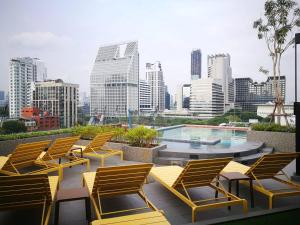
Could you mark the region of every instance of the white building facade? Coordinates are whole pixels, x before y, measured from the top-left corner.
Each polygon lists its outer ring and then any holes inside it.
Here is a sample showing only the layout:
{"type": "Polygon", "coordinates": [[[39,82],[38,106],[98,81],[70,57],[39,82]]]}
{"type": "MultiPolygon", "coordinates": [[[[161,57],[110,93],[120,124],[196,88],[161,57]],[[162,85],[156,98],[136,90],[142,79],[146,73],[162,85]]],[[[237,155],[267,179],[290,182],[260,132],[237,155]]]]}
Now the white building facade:
{"type": "Polygon", "coordinates": [[[41,82],[36,82],[35,86],[35,90],[33,92],[33,107],[39,108],[43,112],[48,112],[52,116],[59,116],[60,122],[60,127],[63,128],[75,126],[77,122],[77,110],[79,99],[79,92],[78,94],[79,85],[77,84],[65,83],[60,79],[56,80],[52,80],[41,82]]]}
{"type": "Polygon", "coordinates": [[[210,78],[205,78],[207,79],[192,80],[191,83],[190,109],[190,110],[194,115],[204,119],[207,119],[223,115],[224,113],[224,95],[222,89],[222,84],[217,80],[210,78]]]}
{"type": "MultiPolygon", "coordinates": [[[[269,103],[265,104],[257,104],[257,115],[262,117],[265,118],[269,116],[273,113],[274,108],[274,104],[272,103],[269,103]]],[[[290,125],[295,125],[295,124],[294,105],[290,104],[291,105],[287,104],[284,105],[285,113],[287,113],[288,114],[287,119],[290,125]]],[[[287,125],[284,116],[275,116],[275,121],[276,123],[279,119],[280,117],[280,125],[285,126],[287,125]]]]}
{"type": "Polygon", "coordinates": [[[232,71],[230,63],[231,58],[229,54],[217,54],[215,55],[209,55],[208,58],[207,62],[208,72],[208,78],[212,78],[212,79],[220,81],[221,85],[222,85],[222,89],[224,93],[224,99],[225,105],[227,105],[234,102],[234,92],[233,88],[234,88],[232,76],[232,71]]]}
{"type": "Polygon", "coordinates": [[[40,80],[42,75],[45,79],[47,76],[47,70],[43,62],[36,58],[25,57],[21,58],[13,58],[10,60],[9,75],[9,110],[10,118],[20,118],[21,109],[24,107],[28,107],[32,106],[32,100],[33,96],[32,95],[34,88],[34,82],[40,80]]]}
{"type": "Polygon", "coordinates": [[[161,65],[161,63],[157,61],[158,62],[152,63],[146,63],[146,79],[148,82],[150,86],[151,94],[151,106],[152,110],[160,112],[163,112],[165,109],[165,86],[163,77],[163,73],[161,65]]]}
{"type": "Polygon", "coordinates": [[[133,41],[131,42],[126,42],[110,45],[100,47],[91,73],[90,80],[91,115],[95,116],[101,114],[105,116],[127,116],[128,110],[139,111],[139,86],[139,64],[138,41],[133,41]]]}
{"type": "Polygon", "coordinates": [[[149,83],[145,80],[140,80],[139,83],[139,106],[140,112],[148,112],[152,111],[151,104],[151,91],[149,83]]]}

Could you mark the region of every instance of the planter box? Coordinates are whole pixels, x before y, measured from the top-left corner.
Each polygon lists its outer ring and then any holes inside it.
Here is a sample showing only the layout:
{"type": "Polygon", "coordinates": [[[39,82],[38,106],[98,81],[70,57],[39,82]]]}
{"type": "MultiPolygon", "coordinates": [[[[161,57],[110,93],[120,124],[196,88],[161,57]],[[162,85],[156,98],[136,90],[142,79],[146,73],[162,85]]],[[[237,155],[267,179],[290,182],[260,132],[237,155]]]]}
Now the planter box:
{"type": "Polygon", "coordinates": [[[247,141],[262,142],[264,142],[267,147],[274,147],[275,151],[278,152],[294,152],[296,151],[295,147],[295,143],[296,139],[295,133],[280,132],[260,131],[248,131],[247,134],[247,141]]]}
{"type": "Polygon", "coordinates": [[[124,154],[124,160],[135,161],[147,163],[154,163],[154,159],[158,156],[158,151],[164,149],[166,149],[167,145],[161,145],[151,148],[133,147],[134,146],[125,145],[124,144],[122,149],[124,154]]]}
{"type": "Polygon", "coordinates": [[[12,140],[0,141],[0,155],[5,156],[11,153],[15,149],[18,144],[35,142],[47,140],[51,140],[53,141],[58,138],[67,137],[71,136],[71,134],[65,133],[63,134],[58,134],[41,136],[35,137],[27,138],[12,140]]]}

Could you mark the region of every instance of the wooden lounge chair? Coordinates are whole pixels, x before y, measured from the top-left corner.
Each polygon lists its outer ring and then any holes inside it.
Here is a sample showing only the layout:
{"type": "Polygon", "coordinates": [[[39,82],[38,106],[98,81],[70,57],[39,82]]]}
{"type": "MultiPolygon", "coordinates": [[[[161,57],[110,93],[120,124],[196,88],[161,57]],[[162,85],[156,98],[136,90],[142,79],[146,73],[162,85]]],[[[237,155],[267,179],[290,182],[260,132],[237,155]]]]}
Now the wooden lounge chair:
{"type": "Polygon", "coordinates": [[[150,174],[160,183],[185,203],[192,208],[192,222],[195,222],[196,217],[196,213],[199,211],[234,205],[243,205],[243,209],[246,214],[247,210],[247,201],[239,198],[229,193],[225,189],[214,184],[214,183],[218,182],[216,178],[222,170],[233,158],[217,158],[219,159],[197,160],[192,160],[188,162],[185,168],[178,166],[165,166],[152,168],[150,174]],[[187,189],[204,187],[207,186],[223,194],[225,197],[217,197],[208,199],[198,200],[192,200],[189,193],[187,189]]]}
{"type": "Polygon", "coordinates": [[[81,154],[81,157],[84,156],[99,158],[100,160],[100,166],[102,167],[104,166],[104,162],[106,158],[116,155],[120,155],[121,160],[123,160],[123,151],[121,150],[115,150],[111,149],[107,150],[104,150],[103,147],[107,141],[108,141],[113,137],[114,133],[112,132],[105,132],[107,133],[102,133],[97,135],[87,146],[83,146],[75,145],[72,147],[77,149],[73,150],[73,152],[77,154],[81,154]]]}
{"type": "MultiPolygon", "coordinates": [[[[162,224],[169,224],[161,213],[148,199],[143,191],[142,187],[152,167],[152,164],[138,164],[134,165],[121,166],[109,167],[99,167],[96,172],[92,172],[84,173],[83,176],[84,185],[88,188],[98,221],[96,221],[92,224],[119,224],[123,221],[134,221],[139,219],[137,218],[144,218],[144,222],[154,221],[162,221],[162,224]],[[104,212],[102,202],[103,198],[106,198],[123,195],[129,195],[132,194],[138,194],[145,203],[145,207],[135,208],[109,212],[104,212]],[[143,211],[142,213],[111,218],[103,218],[104,216],[135,211],[139,211],[143,211]],[[151,213],[145,211],[151,209],[151,213]]],[[[135,222],[129,224],[140,224],[135,222]]]]}
{"type": "Polygon", "coordinates": [[[90,169],[90,163],[89,159],[84,158],[80,158],[78,157],[71,151],[70,150],[74,144],[78,141],[80,137],[76,136],[77,137],[72,137],[60,138],[56,139],[54,143],[53,143],[39,158],[38,164],[39,163],[43,165],[44,164],[55,167],[61,167],[62,172],[60,177],[61,181],[63,178],[63,168],[71,167],[72,166],[81,164],[86,163],[86,170],[89,171],[90,169]],[[62,162],[61,161],[62,157],[68,161],[62,162]]]}
{"type": "Polygon", "coordinates": [[[19,144],[14,151],[14,152],[6,157],[2,156],[0,161],[4,162],[1,169],[0,166],[0,173],[8,175],[34,174],[48,173],[58,171],[59,178],[61,176],[62,170],[60,167],[51,165],[43,164],[39,163],[37,160],[43,151],[47,148],[51,141],[48,140],[46,141],[35,142],[23,144],[19,144]],[[35,169],[29,172],[22,172],[21,170],[30,167],[38,167],[38,169],[35,169]]]}
{"type": "Polygon", "coordinates": [[[289,196],[300,195],[300,185],[297,184],[291,181],[287,175],[283,170],[285,167],[295,159],[300,156],[300,153],[276,153],[262,156],[261,158],[254,163],[251,167],[232,161],[223,169],[223,172],[239,172],[248,176],[255,181],[257,181],[253,183],[253,189],[256,190],[269,197],[269,208],[272,209],[273,205],[273,199],[283,197],[289,196]],[[290,188],[279,189],[273,190],[268,188],[260,182],[265,179],[271,179],[279,182],[290,188]],[[286,180],[279,178],[279,176],[285,176],[286,180]]]}
{"type": "Polygon", "coordinates": [[[49,176],[49,177],[45,174],[36,174],[32,175],[26,175],[4,176],[0,176],[0,211],[7,210],[13,210],[29,208],[36,208],[43,209],[42,216],[41,225],[47,225],[50,217],[52,205],[56,195],[56,191],[58,187],[58,176],[49,176]]]}

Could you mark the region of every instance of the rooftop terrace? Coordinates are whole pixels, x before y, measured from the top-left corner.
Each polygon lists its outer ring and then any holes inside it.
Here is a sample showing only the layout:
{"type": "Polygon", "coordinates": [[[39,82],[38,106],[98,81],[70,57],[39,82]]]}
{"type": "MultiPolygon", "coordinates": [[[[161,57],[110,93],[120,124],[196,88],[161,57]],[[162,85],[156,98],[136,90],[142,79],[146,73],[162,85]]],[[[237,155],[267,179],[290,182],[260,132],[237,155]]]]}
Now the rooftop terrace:
{"type": "MultiPolygon", "coordinates": [[[[191,209],[174,195],[161,185],[150,178],[149,183],[144,185],[145,192],[149,199],[160,209],[164,210],[166,216],[170,223],[175,225],[191,223],[191,209]]],[[[240,185],[240,197],[248,200],[249,212],[248,217],[257,212],[270,212],[288,207],[299,207],[300,196],[276,199],[273,210],[268,210],[268,201],[266,197],[257,192],[254,193],[254,198],[255,208],[250,208],[249,190],[247,186],[240,185]]],[[[84,202],[82,200],[69,202],[61,203],[60,210],[59,225],[65,225],[69,224],[76,225],[83,225],[88,224],[85,218],[85,213],[84,202]]],[[[41,214],[37,209],[27,209],[29,210],[9,211],[4,211],[0,212],[0,224],[19,225],[31,224],[30,225],[40,224],[41,214]]],[[[196,224],[212,224],[216,222],[216,219],[225,219],[228,217],[235,217],[244,216],[241,206],[236,206],[229,210],[225,208],[205,211],[198,213],[196,224]]],[[[62,189],[80,187],[82,186],[82,173],[85,172],[85,165],[77,166],[64,170],[64,178],[60,187],[62,189]]],[[[133,206],[138,207],[141,202],[135,195],[104,200],[105,210],[110,210],[125,209],[133,206]]],[[[203,188],[199,189],[191,190],[192,197],[199,198],[214,196],[214,190],[203,188]]],[[[118,156],[106,159],[106,165],[109,166],[135,164],[139,162],[127,161],[120,161],[118,156]]],[[[290,176],[295,170],[295,163],[292,163],[284,169],[290,176]]],[[[91,159],[91,171],[95,171],[99,165],[99,161],[91,159]]],[[[267,180],[266,185],[275,187],[273,182],[267,180]]],[[[49,224],[53,224],[53,209],[49,224]]],[[[92,216],[93,221],[96,218],[93,211],[92,216]]],[[[225,188],[227,182],[224,181],[225,188]]],[[[235,193],[235,187],[232,192],[235,193]]],[[[279,188],[277,184],[275,188],[279,188]]]]}

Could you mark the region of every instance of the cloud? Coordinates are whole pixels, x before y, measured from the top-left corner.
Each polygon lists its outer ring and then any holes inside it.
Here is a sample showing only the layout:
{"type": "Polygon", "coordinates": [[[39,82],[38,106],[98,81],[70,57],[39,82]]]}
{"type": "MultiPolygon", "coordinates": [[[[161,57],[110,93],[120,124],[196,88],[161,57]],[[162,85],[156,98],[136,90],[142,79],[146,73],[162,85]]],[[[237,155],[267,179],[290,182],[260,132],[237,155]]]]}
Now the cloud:
{"type": "Polygon", "coordinates": [[[10,41],[13,46],[26,48],[30,48],[37,49],[49,47],[59,47],[71,44],[72,43],[72,39],[66,36],[60,36],[50,32],[22,32],[12,36],[10,41]]]}

